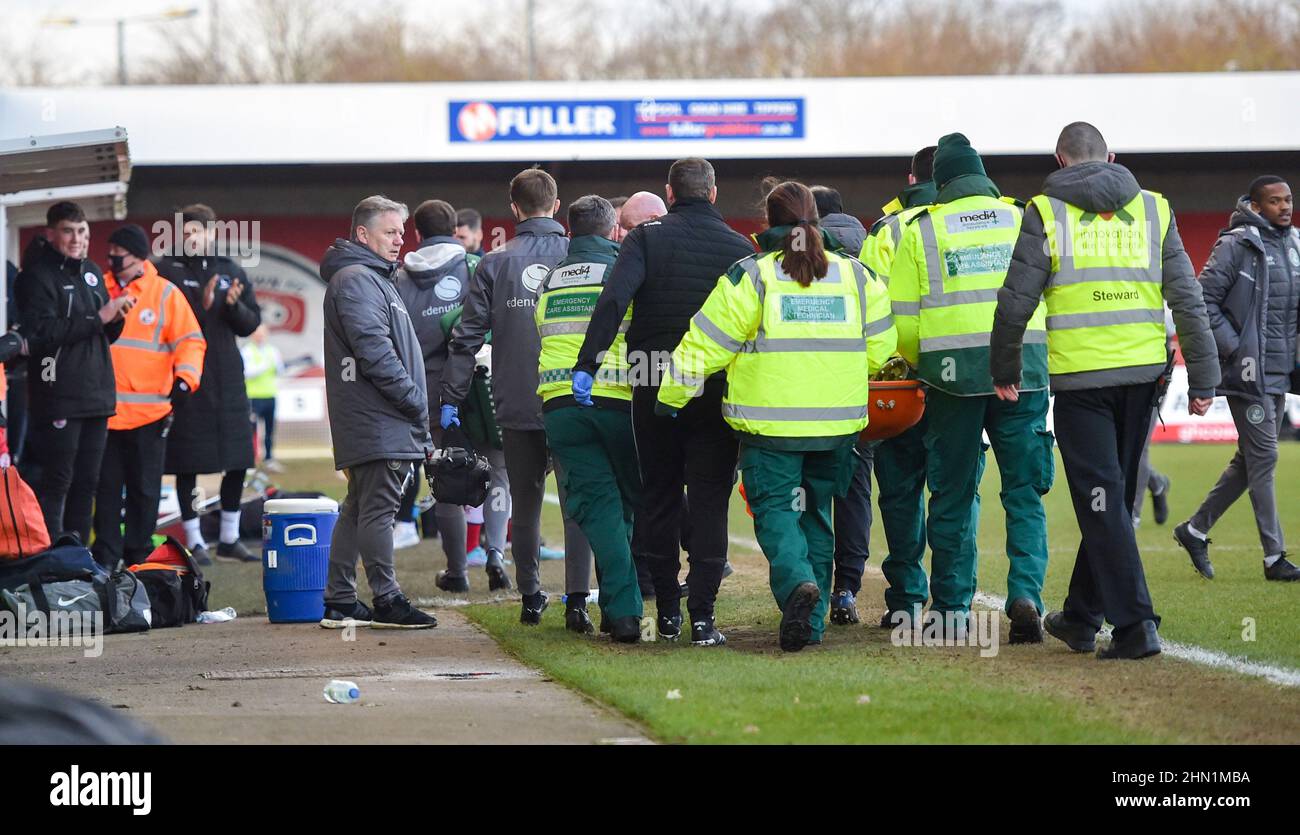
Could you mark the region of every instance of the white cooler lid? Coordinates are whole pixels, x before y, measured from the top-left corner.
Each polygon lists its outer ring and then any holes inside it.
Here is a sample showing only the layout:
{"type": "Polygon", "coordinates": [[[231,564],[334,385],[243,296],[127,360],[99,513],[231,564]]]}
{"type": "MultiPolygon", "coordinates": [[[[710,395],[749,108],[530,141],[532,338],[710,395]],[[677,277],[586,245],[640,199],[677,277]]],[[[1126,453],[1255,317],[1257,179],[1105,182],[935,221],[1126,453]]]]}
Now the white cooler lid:
{"type": "Polygon", "coordinates": [[[337,513],[339,509],[338,502],[328,498],[297,498],[293,499],[275,499],[267,500],[264,504],[264,515],[277,515],[300,514],[328,512],[337,513]]]}

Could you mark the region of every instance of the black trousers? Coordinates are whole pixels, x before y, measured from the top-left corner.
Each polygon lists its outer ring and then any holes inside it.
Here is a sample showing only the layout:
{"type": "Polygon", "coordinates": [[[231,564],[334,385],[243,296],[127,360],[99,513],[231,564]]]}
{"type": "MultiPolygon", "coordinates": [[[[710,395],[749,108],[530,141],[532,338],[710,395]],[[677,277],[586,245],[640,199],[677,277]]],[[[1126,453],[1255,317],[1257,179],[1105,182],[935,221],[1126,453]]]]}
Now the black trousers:
{"type": "MultiPolygon", "coordinates": [[[[203,502],[203,497],[196,489],[198,474],[176,474],[175,485],[182,518],[188,520],[198,517],[198,508],[203,502]]],[[[246,470],[238,469],[225,472],[219,487],[220,507],[222,511],[232,512],[241,510],[241,500],[246,470]]]]}
{"type": "Polygon", "coordinates": [[[848,494],[833,499],[833,520],[835,541],[833,591],[847,590],[856,596],[860,592],[862,577],[869,554],[870,533],[873,520],[871,476],[873,467],[875,442],[869,445],[859,444],[856,449],[857,456],[848,494]]]}
{"type": "Polygon", "coordinates": [[[1076,559],[1064,610],[1070,617],[1099,629],[1108,620],[1119,635],[1144,620],[1160,621],[1153,609],[1130,515],[1136,492],[1144,486],[1138,484],[1139,462],[1150,430],[1155,387],[1153,383],[1057,393],[1054,408],[1054,430],[1060,450],[1082,539],[1076,559]]]}
{"type": "Polygon", "coordinates": [[[690,562],[687,583],[689,587],[688,611],[693,621],[711,618],[727,555],[728,504],[734,484],[739,447],[734,433],[721,417],[721,400],[726,380],[714,378],[707,381],[701,393],[680,410],[677,418],[653,414],[659,388],[646,386],[633,388],[632,420],[642,484],[642,496],[633,531],[633,552],[643,559],[650,572],[660,615],[673,615],[680,612],[680,548],[684,544],[690,562]]]}
{"type": "Polygon", "coordinates": [[[165,419],[135,429],[109,431],[101,470],[94,515],[95,542],[92,551],[98,563],[112,569],[121,558],[128,566],[141,562],[152,552],[152,536],[156,528],[164,465],[166,439],[161,436],[165,419]],[[125,522],[125,536],[120,528],[125,522]],[[125,491],[125,514],[122,508],[125,491]]]}
{"type": "Polygon", "coordinates": [[[272,455],[276,417],[276,398],[271,398],[256,398],[250,399],[251,418],[256,429],[256,422],[260,419],[263,424],[264,459],[271,459],[275,456],[272,455]]]}
{"type": "Polygon", "coordinates": [[[107,417],[52,421],[45,418],[32,422],[24,468],[42,511],[47,529],[53,541],[63,531],[76,532],[83,543],[88,542],[92,523],[92,504],[94,500],[107,438],[107,417]]]}

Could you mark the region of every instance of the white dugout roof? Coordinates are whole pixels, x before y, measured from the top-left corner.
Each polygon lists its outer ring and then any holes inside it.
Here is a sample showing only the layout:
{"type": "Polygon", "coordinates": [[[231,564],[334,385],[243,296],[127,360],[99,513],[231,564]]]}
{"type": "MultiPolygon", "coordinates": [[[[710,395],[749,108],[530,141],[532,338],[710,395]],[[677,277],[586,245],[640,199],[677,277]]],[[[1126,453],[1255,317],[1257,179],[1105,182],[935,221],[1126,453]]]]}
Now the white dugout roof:
{"type": "Polygon", "coordinates": [[[1300,142],[1300,72],[1192,74],[607,82],[468,83],[62,88],[0,89],[0,139],[121,125],[130,133],[133,164],[147,166],[659,159],[696,155],[724,158],[900,157],[960,129],[983,154],[1048,154],[1062,125],[1079,119],[1095,123],[1118,153],[1289,151],[1300,142]]]}

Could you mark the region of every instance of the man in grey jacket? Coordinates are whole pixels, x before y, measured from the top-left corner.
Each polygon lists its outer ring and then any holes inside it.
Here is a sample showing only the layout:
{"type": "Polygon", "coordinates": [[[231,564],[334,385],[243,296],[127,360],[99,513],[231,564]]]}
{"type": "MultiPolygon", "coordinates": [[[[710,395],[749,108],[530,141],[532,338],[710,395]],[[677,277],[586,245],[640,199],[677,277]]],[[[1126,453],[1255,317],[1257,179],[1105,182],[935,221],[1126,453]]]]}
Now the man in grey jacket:
{"type": "Polygon", "coordinates": [[[1265,580],[1300,581],[1300,569],[1287,560],[1275,493],[1275,472],[1286,397],[1297,362],[1297,323],[1300,304],[1300,234],[1292,225],[1293,198],[1288,184],[1280,177],[1270,175],[1257,178],[1239,200],[1227,230],[1221,234],[1199,279],[1223,370],[1218,393],[1226,396],[1239,437],[1236,453],[1194,516],[1174,529],[1175,540],[1190,553],[1193,564],[1207,580],[1215,575],[1208,553],[1208,531],[1244,491],[1249,493],[1263,551],[1265,580]]]}
{"type": "MultiPolygon", "coordinates": [[[[857,463],[846,495],[834,497],[833,504],[834,539],[834,570],[830,616],[832,624],[845,625],[858,623],[860,619],[856,607],[856,595],[861,591],[861,578],[869,556],[870,534],[873,517],[871,502],[871,480],[876,444],[859,441],[856,447],[857,463]]],[[[811,188],[817,206],[821,227],[830,233],[839,246],[837,253],[857,259],[868,232],[857,218],[844,212],[841,193],[831,187],[819,185],[811,188]]]]}
{"type": "Polygon", "coordinates": [[[432,456],[425,374],[419,340],[394,282],[407,214],[406,206],[377,195],[362,200],[353,211],[350,239],[337,239],[321,260],[320,275],[328,284],[324,301],[324,343],[326,391],[336,469],[343,470],[349,484],[331,542],[323,628],[341,628],[350,624],[390,628],[432,628],[437,619],[413,607],[402,593],[395,575],[393,552],[393,522],[404,488],[415,475],[413,464],[432,456]],[[355,571],[359,555],[373,596],[374,612],[357,600],[355,571]]]}
{"type": "MultiPolygon", "coordinates": [[[[462,306],[469,291],[469,283],[480,258],[467,250],[454,235],[458,217],[456,210],[447,201],[426,200],[416,208],[413,219],[420,240],[415,251],[408,252],[395,278],[398,291],[411,316],[423,353],[427,393],[431,399],[430,411],[435,413],[448,351],[442,320],[444,315],[462,306]]],[[[440,502],[431,508],[447,562],[447,569],[436,574],[435,583],[443,591],[459,593],[468,592],[465,510],[462,506],[440,502]]],[[[403,496],[394,533],[394,544],[397,549],[420,543],[420,538],[412,514],[420,481],[414,478],[403,496]]],[[[510,586],[499,551],[491,551],[486,568],[490,590],[506,589],[510,586]]],[[[437,446],[443,446],[442,429],[435,424],[430,430],[437,446]]],[[[496,450],[478,450],[485,455],[496,450]]],[[[503,461],[493,467],[503,467],[503,461]]]]}
{"type": "MultiPolygon", "coordinates": [[[[461,322],[452,332],[448,359],[442,374],[440,424],[443,429],[459,424],[459,408],[468,394],[474,370],[474,357],[491,330],[493,349],[493,398],[497,422],[501,429],[513,511],[513,553],[517,585],[523,597],[521,623],[537,625],[549,599],[541,587],[539,571],[540,522],[549,457],[541,401],[537,393],[540,338],[533,318],[539,286],[550,270],[566,256],[569,242],[563,226],[552,218],[559,207],[555,180],[542,169],[530,168],[513,177],[510,186],[511,209],[517,221],[514,239],[484,255],[472,278],[461,322]]],[[[590,587],[592,558],[590,548],[578,525],[565,517],[565,575],[569,607],[583,607],[590,587]]]]}
{"type": "Polygon", "coordinates": [[[1055,396],[1055,430],[1082,538],[1063,611],[1049,613],[1044,622],[1047,631],[1076,651],[1091,651],[1104,620],[1115,626],[1111,645],[1097,652],[1099,658],[1142,658],[1159,653],[1158,623],[1146,583],[1131,518],[1139,460],[1149,432],[1165,352],[1164,314],[1148,289],[1154,284],[1172,312],[1188,372],[1190,413],[1204,415],[1220,378],[1204,304],[1171,211],[1160,195],[1142,191],[1130,171],[1114,162],[1099,131],[1089,123],[1068,124],[1057,141],[1056,158],[1062,169],[1047,177],[1040,195],[1026,209],[1010,267],[998,297],[991,340],[990,369],[999,398],[1017,400],[1026,325],[1046,295],[1050,383],[1055,396]],[[1089,344],[1106,347],[1092,353],[1080,347],[1089,344]],[[1049,239],[1045,225],[1051,223],[1055,234],[1049,239]]]}

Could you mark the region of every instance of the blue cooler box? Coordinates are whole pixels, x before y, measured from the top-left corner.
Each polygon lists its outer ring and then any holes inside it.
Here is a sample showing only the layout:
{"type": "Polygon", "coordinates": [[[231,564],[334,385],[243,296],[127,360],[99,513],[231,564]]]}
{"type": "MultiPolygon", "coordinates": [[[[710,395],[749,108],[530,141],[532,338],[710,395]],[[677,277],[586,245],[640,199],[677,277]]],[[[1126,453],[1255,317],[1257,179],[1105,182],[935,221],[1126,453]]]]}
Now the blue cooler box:
{"type": "Polygon", "coordinates": [[[263,585],[269,620],[274,623],[309,622],[319,621],[324,616],[324,593],[326,585],[331,537],[338,515],[338,504],[330,498],[314,499],[278,499],[265,501],[263,520],[263,585]]]}

